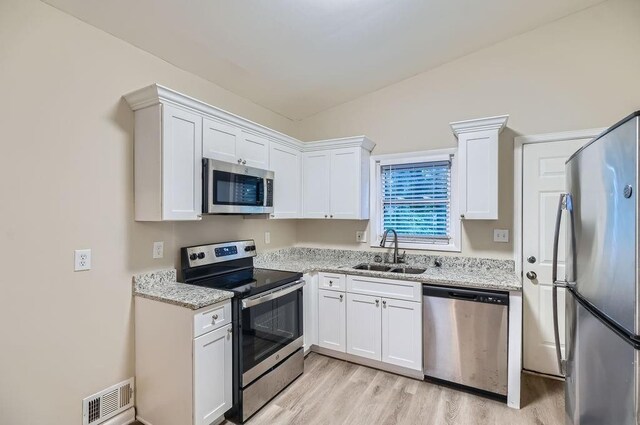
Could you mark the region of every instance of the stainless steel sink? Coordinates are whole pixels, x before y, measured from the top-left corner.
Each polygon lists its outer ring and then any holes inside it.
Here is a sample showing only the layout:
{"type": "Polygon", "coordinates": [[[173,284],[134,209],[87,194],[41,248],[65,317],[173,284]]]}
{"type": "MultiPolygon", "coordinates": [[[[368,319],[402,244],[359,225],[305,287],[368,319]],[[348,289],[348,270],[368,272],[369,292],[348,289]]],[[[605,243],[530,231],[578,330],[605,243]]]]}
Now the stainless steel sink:
{"type": "Polygon", "coordinates": [[[412,274],[420,274],[425,273],[426,269],[421,268],[402,267],[398,268],[394,268],[388,271],[393,273],[412,274]]]}
{"type": "Polygon", "coordinates": [[[371,264],[360,264],[352,268],[359,270],[376,271],[383,272],[387,272],[394,268],[390,266],[371,264]]]}

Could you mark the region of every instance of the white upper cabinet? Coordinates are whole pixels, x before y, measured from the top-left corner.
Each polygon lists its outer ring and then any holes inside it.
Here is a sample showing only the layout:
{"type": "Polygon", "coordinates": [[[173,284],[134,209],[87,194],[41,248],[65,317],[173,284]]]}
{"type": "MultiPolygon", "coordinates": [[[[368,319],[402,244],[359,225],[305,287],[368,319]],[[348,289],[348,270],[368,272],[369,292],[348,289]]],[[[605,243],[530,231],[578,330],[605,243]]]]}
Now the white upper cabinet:
{"type": "Polygon", "coordinates": [[[364,136],[315,142],[303,156],[303,218],[354,219],[369,219],[369,163],[370,153],[374,146],[373,142],[364,136]]]}
{"type": "Polygon", "coordinates": [[[303,214],[304,218],[329,218],[330,210],[330,187],[329,183],[330,175],[330,161],[331,155],[329,151],[305,152],[303,158],[303,214]]]}
{"type": "Polygon", "coordinates": [[[499,134],[506,125],[509,115],[494,117],[456,122],[450,124],[458,139],[459,189],[459,204],[461,219],[498,220],[498,172],[499,134]]]}
{"type": "Polygon", "coordinates": [[[230,162],[236,162],[237,158],[236,147],[240,142],[242,135],[241,129],[236,126],[216,120],[205,118],[203,121],[203,157],[215,159],[230,162]]]}
{"type": "Polygon", "coordinates": [[[274,186],[274,211],[271,215],[272,218],[298,218],[301,216],[302,176],[302,153],[298,150],[280,143],[275,142],[271,142],[269,155],[270,163],[269,169],[275,173],[274,186]]]}
{"type": "Polygon", "coordinates": [[[263,169],[269,169],[269,140],[268,138],[242,130],[242,136],[236,149],[237,157],[236,162],[240,159],[242,164],[251,167],[263,169]]]}
{"type": "Polygon", "coordinates": [[[202,148],[202,117],[189,111],[170,105],[157,104],[135,111],[134,177],[135,181],[135,219],[140,221],[187,220],[196,220],[201,217],[202,207],[201,187],[202,183],[201,170],[202,148]]]}

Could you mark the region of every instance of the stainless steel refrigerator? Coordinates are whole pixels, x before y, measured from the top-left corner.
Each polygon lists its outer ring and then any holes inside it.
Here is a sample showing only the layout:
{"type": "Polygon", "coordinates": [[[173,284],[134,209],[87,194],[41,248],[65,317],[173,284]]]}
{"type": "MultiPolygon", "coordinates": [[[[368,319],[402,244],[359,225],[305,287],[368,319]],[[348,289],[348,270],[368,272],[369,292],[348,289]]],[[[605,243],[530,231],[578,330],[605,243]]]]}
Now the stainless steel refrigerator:
{"type": "Polygon", "coordinates": [[[567,193],[560,196],[554,242],[553,287],[555,335],[559,368],[565,375],[566,424],[613,425],[639,424],[638,407],[640,378],[639,358],[640,352],[640,304],[638,230],[638,207],[640,184],[638,177],[638,158],[640,135],[640,110],[616,124],[572,155],[566,162],[567,193]],[[558,290],[565,286],[565,359],[561,359],[557,311],[558,290]],[[558,280],[557,272],[558,240],[565,236],[565,279],[558,280]],[[562,220],[566,220],[566,235],[559,235],[562,220]]]}

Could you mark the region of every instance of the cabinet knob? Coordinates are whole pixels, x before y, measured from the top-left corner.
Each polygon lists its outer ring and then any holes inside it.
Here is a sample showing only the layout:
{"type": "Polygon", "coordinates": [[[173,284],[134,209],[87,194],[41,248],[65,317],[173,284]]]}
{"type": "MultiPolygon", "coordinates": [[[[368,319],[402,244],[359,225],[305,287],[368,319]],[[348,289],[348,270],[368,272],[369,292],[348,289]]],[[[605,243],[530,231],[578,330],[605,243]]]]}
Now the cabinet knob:
{"type": "Polygon", "coordinates": [[[246,160],[243,160],[242,163],[244,166],[246,164],[246,160]]]}
{"type": "Polygon", "coordinates": [[[214,321],[218,319],[218,315],[217,314],[213,314],[212,317],[212,321],[214,321]]]}
{"type": "Polygon", "coordinates": [[[242,160],[241,158],[237,160],[237,161],[239,165],[242,161],[242,160]]]}
{"type": "Polygon", "coordinates": [[[379,305],[379,300],[376,299],[375,302],[377,308],[379,305]]]}
{"type": "Polygon", "coordinates": [[[330,215],[330,218],[333,218],[333,215],[330,215]]]}
{"type": "Polygon", "coordinates": [[[464,214],[460,214],[460,218],[463,219],[465,218],[465,215],[464,214]]]}
{"type": "Polygon", "coordinates": [[[325,214],[324,217],[325,218],[329,217],[325,214]]]}
{"type": "Polygon", "coordinates": [[[384,299],[382,303],[384,309],[385,307],[386,309],[386,302],[384,299]]]}
{"type": "Polygon", "coordinates": [[[343,299],[343,294],[341,294],[339,296],[341,302],[343,299]]]}
{"type": "Polygon", "coordinates": [[[330,280],[329,282],[329,286],[332,286],[333,282],[333,281],[330,280]]]}
{"type": "Polygon", "coordinates": [[[229,327],[227,332],[228,332],[229,335],[232,334],[232,327],[229,327]]]}

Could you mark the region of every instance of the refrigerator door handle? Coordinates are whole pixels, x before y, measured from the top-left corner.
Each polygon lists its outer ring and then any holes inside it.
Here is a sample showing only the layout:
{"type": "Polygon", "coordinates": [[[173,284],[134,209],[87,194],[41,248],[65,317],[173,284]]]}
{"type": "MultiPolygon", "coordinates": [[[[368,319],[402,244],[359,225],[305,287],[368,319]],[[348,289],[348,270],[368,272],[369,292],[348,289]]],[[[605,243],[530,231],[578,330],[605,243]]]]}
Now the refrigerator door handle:
{"type": "Polygon", "coordinates": [[[571,201],[570,197],[571,195],[567,193],[560,194],[556,218],[553,246],[552,267],[552,296],[553,312],[554,334],[557,360],[558,364],[558,368],[561,375],[565,374],[564,362],[562,358],[560,343],[558,309],[557,304],[558,292],[558,288],[561,287],[566,288],[569,283],[565,280],[559,281],[557,276],[558,272],[558,251],[560,232],[562,217],[562,211],[567,208],[567,203],[571,201]]]}

